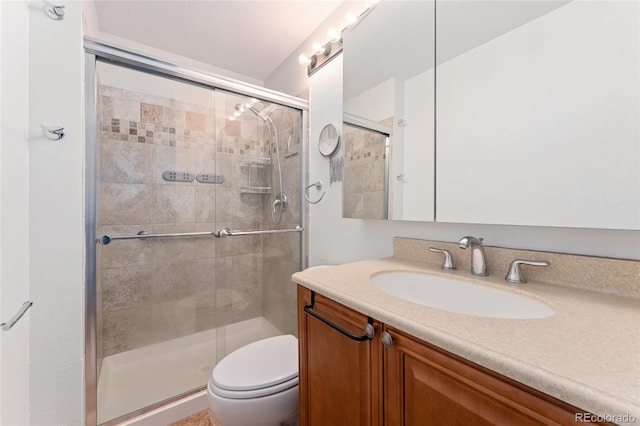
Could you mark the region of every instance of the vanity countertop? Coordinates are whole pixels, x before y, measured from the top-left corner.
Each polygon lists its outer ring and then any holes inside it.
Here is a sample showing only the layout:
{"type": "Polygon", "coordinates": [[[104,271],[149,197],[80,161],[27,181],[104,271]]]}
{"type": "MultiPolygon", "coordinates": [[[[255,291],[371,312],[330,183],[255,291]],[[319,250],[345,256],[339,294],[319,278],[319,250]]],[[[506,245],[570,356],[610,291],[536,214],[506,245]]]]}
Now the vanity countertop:
{"type": "Polygon", "coordinates": [[[534,282],[518,286],[508,285],[500,276],[472,277],[469,272],[460,270],[445,272],[432,264],[393,257],[322,268],[316,268],[294,274],[292,278],[294,282],[385,323],[487,368],[575,406],[598,415],[626,415],[635,417],[633,424],[640,421],[640,299],[534,282]],[[374,287],[370,282],[370,275],[388,271],[415,271],[455,278],[514,292],[542,301],[552,307],[556,313],[548,318],[521,320],[489,318],[453,313],[412,303],[389,295],[374,287]]]}

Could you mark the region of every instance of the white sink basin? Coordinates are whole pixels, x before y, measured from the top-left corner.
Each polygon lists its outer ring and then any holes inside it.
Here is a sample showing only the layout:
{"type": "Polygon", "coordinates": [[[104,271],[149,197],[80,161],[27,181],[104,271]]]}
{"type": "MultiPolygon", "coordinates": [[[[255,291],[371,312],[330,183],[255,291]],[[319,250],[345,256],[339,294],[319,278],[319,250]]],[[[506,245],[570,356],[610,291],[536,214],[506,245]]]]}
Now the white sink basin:
{"type": "Polygon", "coordinates": [[[536,300],[513,293],[458,280],[417,272],[400,271],[396,272],[386,272],[373,275],[370,280],[374,286],[388,294],[415,303],[451,312],[493,318],[518,319],[531,319],[548,317],[555,313],[549,306],[536,300]]]}

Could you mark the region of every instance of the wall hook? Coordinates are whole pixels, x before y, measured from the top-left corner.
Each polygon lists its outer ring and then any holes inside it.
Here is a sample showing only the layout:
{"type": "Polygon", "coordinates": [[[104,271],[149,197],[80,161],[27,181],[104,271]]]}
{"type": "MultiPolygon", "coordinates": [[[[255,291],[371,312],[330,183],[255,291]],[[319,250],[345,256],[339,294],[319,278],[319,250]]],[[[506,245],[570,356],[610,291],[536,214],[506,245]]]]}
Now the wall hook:
{"type": "Polygon", "coordinates": [[[309,198],[308,193],[308,192],[310,188],[315,186],[316,190],[322,190],[323,185],[321,181],[317,181],[317,182],[311,184],[306,187],[304,193],[305,200],[311,204],[316,204],[320,202],[322,200],[326,193],[327,192],[323,191],[320,197],[320,198],[315,201],[313,201],[309,198]]]}
{"type": "Polygon", "coordinates": [[[42,130],[43,128],[44,133],[47,137],[48,138],[52,140],[59,140],[63,138],[65,134],[65,128],[57,125],[47,125],[41,124],[42,130]]]}
{"type": "Polygon", "coordinates": [[[44,10],[48,17],[54,20],[61,20],[66,17],[65,6],[63,5],[58,5],[46,0],[41,0],[45,5],[44,10]]]}

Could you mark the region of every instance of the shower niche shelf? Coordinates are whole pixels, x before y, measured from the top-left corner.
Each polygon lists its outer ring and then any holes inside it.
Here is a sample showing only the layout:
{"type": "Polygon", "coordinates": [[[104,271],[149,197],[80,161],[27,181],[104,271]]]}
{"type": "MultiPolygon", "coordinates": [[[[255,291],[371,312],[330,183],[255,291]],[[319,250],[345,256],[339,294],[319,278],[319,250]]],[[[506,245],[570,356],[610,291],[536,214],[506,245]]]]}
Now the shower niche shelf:
{"type": "Polygon", "coordinates": [[[246,186],[242,186],[240,190],[241,193],[254,194],[266,194],[271,193],[271,187],[246,186]]]}
{"type": "Polygon", "coordinates": [[[251,158],[244,158],[240,160],[240,166],[246,169],[246,185],[241,186],[240,192],[246,194],[267,194],[271,193],[271,186],[266,185],[267,181],[268,173],[265,169],[271,165],[271,158],[256,157],[251,158]]]}
{"type": "Polygon", "coordinates": [[[254,167],[259,168],[272,165],[271,164],[271,159],[267,157],[254,157],[250,158],[244,158],[240,160],[240,164],[241,166],[250,167],[254,167]]]}

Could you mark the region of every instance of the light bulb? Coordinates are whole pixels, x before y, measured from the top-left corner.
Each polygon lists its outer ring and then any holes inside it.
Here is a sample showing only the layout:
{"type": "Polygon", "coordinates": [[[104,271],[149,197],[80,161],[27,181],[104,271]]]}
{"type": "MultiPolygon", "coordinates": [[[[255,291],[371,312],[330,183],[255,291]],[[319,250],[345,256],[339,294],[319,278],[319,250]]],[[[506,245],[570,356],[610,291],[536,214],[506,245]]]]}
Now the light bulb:
{"type": "Polygon", "coordinates": [[[334,28],[330,28],[328,31],[328,36],[330,41],[336,42],[341,39],[341,34],[334,28]]]}
{"type": "Polygon", "coordinates": [[[251,104],[256,104],[258,101],[256,98],[251,98],[251,104]]]}
{"type": "Polygon", "coordinates": [[[298,59],[298,60],[301,65],[308,66],[310,63],[310,58],[304,54],[301,54],[298,59]]]}
{"type": "Polygon", "coordinates": [[[352,25],[353,24],[357,21],[357,17],[355,15],[351,14],[347,14],[346,17],[346,18],[348,25],[352,25]]]}
{"type": "Polygon", "coordinates": [[[236,120],[236,116],[232,116],[228,119],[231,121],[235,121],[236,120]]]}
{"type": "Polygon", "coordinates": [[[321,54],[324,50],[324,46],[318,42],[314,42],[312,45],[313,52],[319,54],[321,54]]]}

